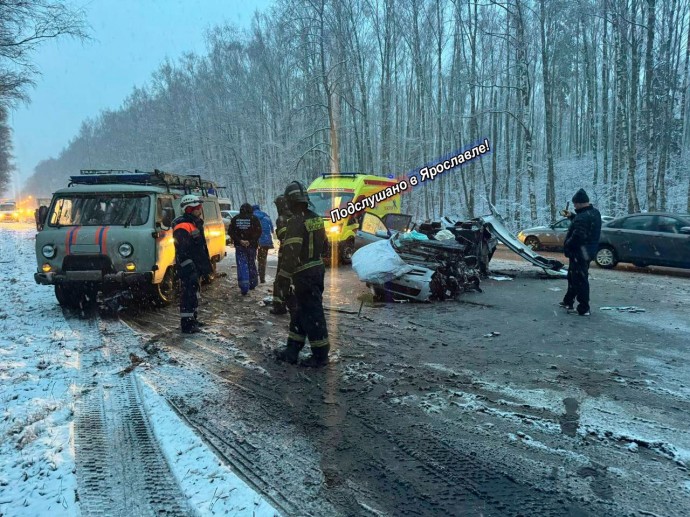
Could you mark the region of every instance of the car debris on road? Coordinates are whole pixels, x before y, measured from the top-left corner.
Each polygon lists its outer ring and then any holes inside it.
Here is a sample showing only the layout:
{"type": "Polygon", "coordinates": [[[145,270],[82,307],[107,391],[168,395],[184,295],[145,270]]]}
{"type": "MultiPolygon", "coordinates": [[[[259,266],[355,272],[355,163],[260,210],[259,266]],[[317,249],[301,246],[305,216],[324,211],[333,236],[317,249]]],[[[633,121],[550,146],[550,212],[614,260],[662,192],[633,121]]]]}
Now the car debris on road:
{"type": "Polygon", "coordinates": [[[639,313],[646,312],[646,309],[641,308],[634,306],[621,306],[619,307],[607,306],[605,307],[600,307],[600,311],[601,310],[607,311],[616,310],[620,312],[639,313]]]}

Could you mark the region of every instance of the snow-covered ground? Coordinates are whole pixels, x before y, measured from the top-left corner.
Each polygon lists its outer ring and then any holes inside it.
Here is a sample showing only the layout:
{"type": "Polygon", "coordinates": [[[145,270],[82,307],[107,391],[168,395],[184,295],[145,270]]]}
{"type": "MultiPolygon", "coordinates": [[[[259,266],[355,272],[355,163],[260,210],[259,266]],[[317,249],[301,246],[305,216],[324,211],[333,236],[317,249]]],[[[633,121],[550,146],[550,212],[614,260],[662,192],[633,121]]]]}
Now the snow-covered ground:
{"type": "MultiPolygon", "coordinates": [[[[0,226],[0,295],[3,300],[0,313],[0,516],[81,515],[76,460],[79,452],[75,450],[75,406],[88,388],[82,384],[84,378],[82,352],[99,348],[100,344],[89,342],[93,335],[79,330],[84,323],[73,315],[64,315],[56,301],[51,288],[35,285],[34,230],[27,226],[0,226]]],[[[145,367],[134,371],[144,409],[159,447],[192,511],[198,515],[277,515],[275,509],[261,496],[219,461],[190,428],[185,425],[149,382],[145,367]]],[[[115,321],[117,332],[109,338],[118,340],[122,350],[139,348],[138,338],[127,326],[115,321]]],[[[107,373],[99,372],[98,382],[108,382],[107,373]]]]}

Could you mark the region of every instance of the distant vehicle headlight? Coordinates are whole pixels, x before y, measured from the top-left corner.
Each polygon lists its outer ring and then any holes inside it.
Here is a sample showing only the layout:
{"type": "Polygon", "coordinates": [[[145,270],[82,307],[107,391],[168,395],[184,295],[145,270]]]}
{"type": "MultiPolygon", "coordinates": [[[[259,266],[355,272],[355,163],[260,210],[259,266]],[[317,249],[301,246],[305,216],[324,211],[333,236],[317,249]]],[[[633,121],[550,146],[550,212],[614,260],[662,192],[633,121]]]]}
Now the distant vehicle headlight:
{"type": "Polygon", "coordinates": [[[341,229],[341,227],[339,226],[331,226],[329,230],[330,233],[340,233],[341,229]]]}
{"type": "Polygon", "coordinates": [[[131,256],[133,252],[133,246],[129,243],[123,243],[119,246],[118,251],[122,257],[126,257],[124,258],[131,256]]]}
{"type": "Polygon", "coordinates": [[[50,259],[54,258],[55,257],[57,252],[57,248],[52,244],[47,244],[42,247],[42,253],[45,258],[50,259]]]}

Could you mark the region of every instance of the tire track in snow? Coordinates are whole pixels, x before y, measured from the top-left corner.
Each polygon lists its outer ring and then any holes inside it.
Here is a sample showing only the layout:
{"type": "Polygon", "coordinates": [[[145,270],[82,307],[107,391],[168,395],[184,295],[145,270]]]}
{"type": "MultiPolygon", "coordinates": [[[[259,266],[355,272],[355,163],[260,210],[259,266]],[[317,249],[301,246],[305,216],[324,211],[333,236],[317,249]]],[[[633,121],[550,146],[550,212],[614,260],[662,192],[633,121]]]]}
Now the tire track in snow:
{"type": "Polygon", "coordinates": [[[121,329],[96,317],[88,320],[82,320],[66,314],[67,321],[82,343],[80,388],[83,392],[76,405],[75,428],[75,450],[79,495],[82,513],[86,515],[107,515],[140,516],[152,515],[185,516],[191,512],[155,439],[146,413],[142,406],[139,385],[133,374],[119,375],[116,370],[127,365],[122,350],[118,349],[117,334],[121,329]]]}

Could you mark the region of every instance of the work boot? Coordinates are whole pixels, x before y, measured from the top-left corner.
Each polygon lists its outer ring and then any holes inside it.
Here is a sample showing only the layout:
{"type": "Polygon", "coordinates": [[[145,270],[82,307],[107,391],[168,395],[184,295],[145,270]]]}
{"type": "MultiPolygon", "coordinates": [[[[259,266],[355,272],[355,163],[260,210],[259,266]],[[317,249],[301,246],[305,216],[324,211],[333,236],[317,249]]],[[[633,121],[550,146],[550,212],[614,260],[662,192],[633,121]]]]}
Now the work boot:
{"type": "Polygon", "coordinates": [[[568,303],[564,301],[563,301],[558,304],[559,306],[568,310],[572,310],[574,308],[573,306],[573,302],[568,303]]]}
{"type": "Polygon", "coordinates": [[[301,350],[301,346],[294,342],[288,342],[285,348],[276,351],[276,359],[279,361],[286,362],[290,364],[297,364],[300,350],[301,350]]]}
{"type": "Polygon", "coordinates": [[[192,334],[201,332],[201,328],[195,323],[186,323],[188,324],[183,324],[181,327],[181,332],[184,334],[192,334]]]}
{"type": "Polygon", "coordinates": [[[312,355],[306,359],[300,362],[300,366],[309,367],[319,368],[328,365],[329,361],[328,355],[330,347],[329,345],[313,348],[312,349],[312,355]]]}

